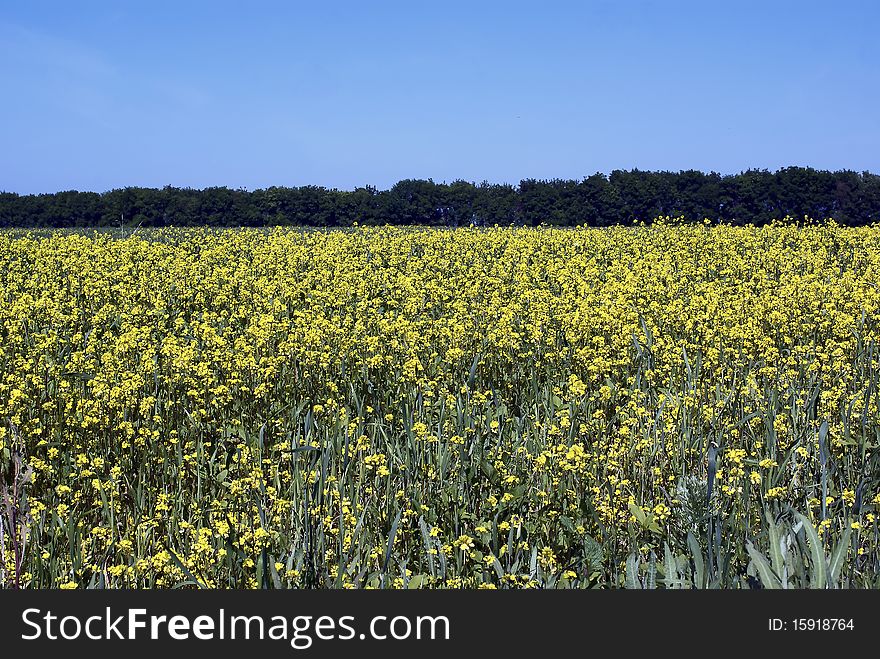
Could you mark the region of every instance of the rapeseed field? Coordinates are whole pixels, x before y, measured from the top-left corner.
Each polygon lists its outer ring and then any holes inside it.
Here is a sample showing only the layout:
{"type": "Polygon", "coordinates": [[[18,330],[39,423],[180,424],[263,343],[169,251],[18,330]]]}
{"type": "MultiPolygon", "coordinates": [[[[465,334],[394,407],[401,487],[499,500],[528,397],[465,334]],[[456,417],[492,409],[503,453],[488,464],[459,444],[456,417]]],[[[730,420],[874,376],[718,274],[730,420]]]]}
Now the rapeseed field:
{"type": "Polygon", "coordinates": [[[429,229],[377,227],[333,231],[158,229],[134,233],[8,231],[0,234],[0,585],[23,588],[299,588],[878,587],[879,570],[880,444],[880,228],[842,228],[830,222],[743,228],[682,224],[663,217],[652,225],[598,229],[502,228],[429,229]]]}

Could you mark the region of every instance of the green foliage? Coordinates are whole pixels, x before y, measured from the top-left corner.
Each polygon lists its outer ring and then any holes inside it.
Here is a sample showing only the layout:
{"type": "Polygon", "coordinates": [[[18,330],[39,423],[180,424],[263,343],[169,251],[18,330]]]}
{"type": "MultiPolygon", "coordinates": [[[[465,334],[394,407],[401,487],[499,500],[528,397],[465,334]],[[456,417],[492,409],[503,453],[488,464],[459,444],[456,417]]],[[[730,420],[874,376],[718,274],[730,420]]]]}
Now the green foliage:
{"type": "Polygon", "coordinates": [[[760,587],[771,589],[804,589],[847,588],[850,584],[842,570],[847,554],[851,548],[851,519],[835,533],[825,530],[824,539],[809,518],[796,511],[791,510],[788,519],[777,520],[766,510],[769,559],[750,540],[746,542],[750,560],[747,573],[758,578],[760,587]],[[830,555],[826,555],[826,546],[831,548],[830,555]]]}
{"type": "Polygon", "coordinates": [[[199,190],[167,186],[161,189],[128,187],[103,193],[70,191],[37,195],[0,194],[0,227],[71,227],[262,226],[289,225],[323,227],[362,225],[488,226],[499,225],[603,226],[651,221],[658,217],[682,217],[694,222],[705,218],[730,224],[766,224],[775,219],[831,218],[843,225],[862,225],[880,221],[880,176],[867,172],[840,171],[832,172],[792,166],[773,172],[752,169],[732,176],[696,171],[613,171],[608,177],[600,172],[579,180],[522,180],[518,186],[457,181],[448,184],[408,178],[383,191],[370,186],[344,191],[311,185],[299,187],[273,187],[251,191],[216,187],[199,190]]]}

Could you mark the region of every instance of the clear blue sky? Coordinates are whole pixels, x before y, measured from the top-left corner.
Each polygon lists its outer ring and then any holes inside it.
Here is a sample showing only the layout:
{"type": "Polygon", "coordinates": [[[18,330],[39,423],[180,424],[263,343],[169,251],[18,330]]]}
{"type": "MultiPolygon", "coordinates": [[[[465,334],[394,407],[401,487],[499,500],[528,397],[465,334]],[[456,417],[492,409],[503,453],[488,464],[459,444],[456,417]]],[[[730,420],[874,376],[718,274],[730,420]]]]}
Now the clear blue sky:
{"type": "Polygon", "coordinates": [[[511,182],[526,178],[574,178],[615,169],[698,169],[725,173],[793,165],[880,172],[880,1],[773,2],[611,2],[351,2],[99,1],[57,2],[0,0],[0,190],[28,193],[72,189],[101,191],[131,185],[248,188],[311,184],[347,189],[369,184],[385,189],[401,178],[511,182]]]}

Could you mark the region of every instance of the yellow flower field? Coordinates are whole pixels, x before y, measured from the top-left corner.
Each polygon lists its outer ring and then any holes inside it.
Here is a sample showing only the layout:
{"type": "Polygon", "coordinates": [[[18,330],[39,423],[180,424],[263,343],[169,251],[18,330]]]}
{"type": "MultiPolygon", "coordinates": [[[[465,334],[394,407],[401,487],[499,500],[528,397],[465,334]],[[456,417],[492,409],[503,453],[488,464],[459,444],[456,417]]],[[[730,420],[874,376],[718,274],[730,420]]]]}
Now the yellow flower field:
{"type": "Polygon", "coordinates": [[[0,495],[3,491],[0,584],[10,587],[454,587],[877,587],[880,570],[878,443],[880,439],[880,228],[841,228],[830,223],[756,228],[678,224],[667,220],[643,227],[598,229],[472,229],[362,228],[344,231],[159,229],[127,236],[96,232],[2,232],[0,245],[0,495]]]}

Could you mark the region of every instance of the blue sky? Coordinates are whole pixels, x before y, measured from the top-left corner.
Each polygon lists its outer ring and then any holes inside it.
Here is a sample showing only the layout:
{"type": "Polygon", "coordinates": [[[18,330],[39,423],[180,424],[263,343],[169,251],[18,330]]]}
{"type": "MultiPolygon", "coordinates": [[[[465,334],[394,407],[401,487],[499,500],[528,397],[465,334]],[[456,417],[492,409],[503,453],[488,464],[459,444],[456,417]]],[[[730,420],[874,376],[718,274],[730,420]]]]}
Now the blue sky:
{"type": "Polygon", "coordinates": [[[875,40],[880,28],[880,2],[516,2],[163,2],[53,2],[0,0],[0,190],[28,193],[73,189],[102,191],[131,185],[248,188],[310,184],[347,189],[368,184],[385,189],[403,177],[516,183],[523,178],[575,178],[616,169],[698,169],[725,173],[793,165],[880,172],[880,61],[875,40]]]}

